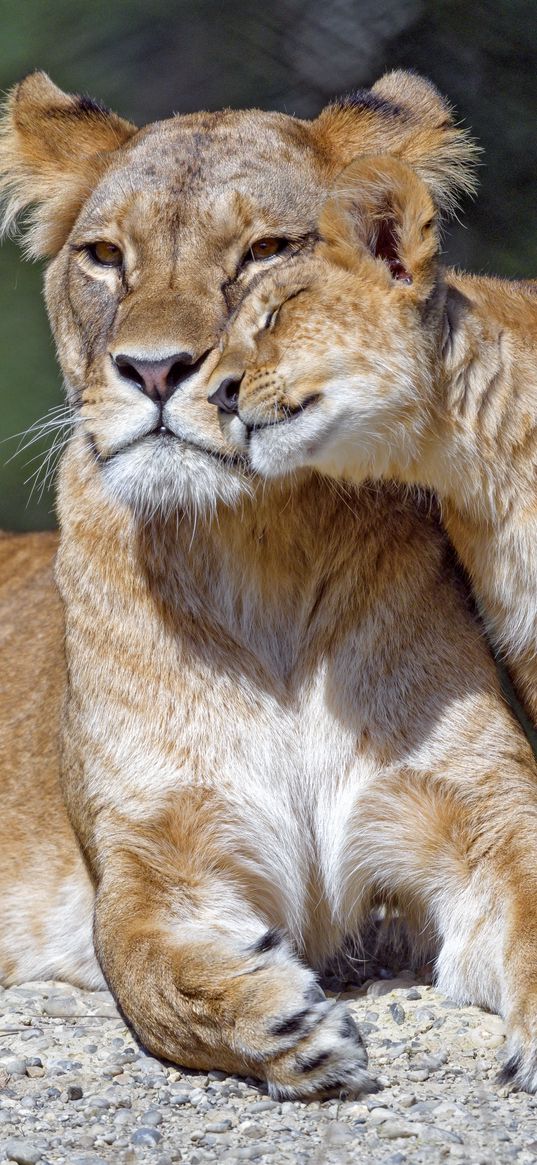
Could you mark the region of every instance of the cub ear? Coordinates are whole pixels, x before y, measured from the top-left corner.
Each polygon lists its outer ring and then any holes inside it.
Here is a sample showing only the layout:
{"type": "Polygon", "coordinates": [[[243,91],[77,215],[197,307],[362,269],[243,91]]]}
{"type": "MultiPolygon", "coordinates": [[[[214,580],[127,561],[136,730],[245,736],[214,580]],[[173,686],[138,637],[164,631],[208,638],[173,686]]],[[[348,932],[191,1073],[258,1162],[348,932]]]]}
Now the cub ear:
{"type": "Polygon", "coordinates": [[[88,97],[67,94],[55,86],[45,72],[36,72],[28,76],[9,93],[0,128],[0,192],[2,199],[0,227],[4,234],[12,231],[20,214],[32,206],[34,210],[27,224],[25,248],[30,257],[54,256],[65,242],[83,202],[107,166],[111,152],[119,148],[136,132],[136,128],[88,97]]]}
{"type": "Polygon", "coordinates": [[[359,90],[333,103],[322,111],[313,126],[338,168],[360,155],[386,153],[401,159],[413,167],[429,188],[437,206],[448,213],[455,212],[461,195],[474,193],[476,187],[475,166],[480,151],[465,131],[455,124],[451,107],[431,82],[411,72],[396,70],[386,74],[369,90],[359,90]]]}
{"type": "Polygon", "coordinates": [[[435,285],[438,267],[439,245],[438,215],[430,191],[410,167],[396,159],[384,155],[356,160],[342,172],[337,182],[334,194],[326,203],[319,222],[320,237],[330,246],[333,257],[345,266],[354,267],[366,248],[368,263],[373,258],[377,263],[377,272],[382,262],[387,279],[409,286],[409,298],[420,302],[428,298],[435,285]]]}

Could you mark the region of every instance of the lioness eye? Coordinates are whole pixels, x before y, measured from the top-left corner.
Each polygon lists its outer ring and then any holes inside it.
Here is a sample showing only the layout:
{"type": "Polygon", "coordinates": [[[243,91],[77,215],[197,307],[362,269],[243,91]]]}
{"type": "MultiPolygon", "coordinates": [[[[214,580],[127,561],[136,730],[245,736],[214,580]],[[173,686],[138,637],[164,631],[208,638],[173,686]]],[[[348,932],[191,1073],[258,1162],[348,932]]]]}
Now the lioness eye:
{"type": "Polygon", "coordinates": [[[281,252],[288,245],[288,240],[280,237],[267,237],[255,241],[249,248],[249,256],[252,260],[257,261],[269,258],[281,252]]]}
{"type": "Polygon", "coordinates": [[[87,250],[92,259],[97,263],[103,266],[118,267],[122,265],[122,253],[119,247],[107,241],[99,241],[95,243],[87,246],[87,250]]]}

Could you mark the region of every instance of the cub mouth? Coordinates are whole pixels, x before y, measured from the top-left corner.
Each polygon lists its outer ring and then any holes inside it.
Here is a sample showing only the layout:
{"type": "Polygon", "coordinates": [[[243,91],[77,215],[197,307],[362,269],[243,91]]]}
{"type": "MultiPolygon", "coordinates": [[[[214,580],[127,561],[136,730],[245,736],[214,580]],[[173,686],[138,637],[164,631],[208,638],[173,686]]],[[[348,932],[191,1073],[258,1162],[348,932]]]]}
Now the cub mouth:
{"type": "Polygon", "coordinates": [[[250,421],[242,415],[239,409],[239,418],[247,430],[248,435],[268,429],[273,429],[279,426],[291,423],[304,414],[304,412],[315,406],[321,399],[321,393],[311,393],[299,404],[294,406],[289,405],[281,406],[279,417],[258,421],[250,421]]]}

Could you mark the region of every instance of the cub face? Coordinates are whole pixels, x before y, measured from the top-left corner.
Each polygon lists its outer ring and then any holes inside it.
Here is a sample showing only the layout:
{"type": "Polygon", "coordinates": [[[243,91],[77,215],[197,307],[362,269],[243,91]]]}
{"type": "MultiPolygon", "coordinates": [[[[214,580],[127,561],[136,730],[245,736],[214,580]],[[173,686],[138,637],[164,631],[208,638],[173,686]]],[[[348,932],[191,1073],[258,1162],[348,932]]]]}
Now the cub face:
{"type": "Polygon", "coordinates": [[[429,192],[407,166],[393,159],[381,157],[354,162],[340,177],[337,192],[328,199],[319,220],[319,243],[308,253],[295,256],[284,271],[274,271],[245,300],[221,341],[222,356],[212,375],[210,400],[220,406],[222,427],[238,449],[246,451],[256,471],[268,477],[289,473],[307,465],[336,476],[377,477],[389,475],[390,449],[396,443],[399,467],[406,445],[411,458],[424,421],[423,399],[427,399],[434,374],[443,291],[439,277],[437,213],[429,192]]]}
{"type": "Polygon", "coordinates": [[[34,207],[26,223],[27,253],[48,258],[46,301],[74,419],[75,433],[109,494],[143,515],[188,506],[213,507],[217,498],[233,505],[251,485],[246,460],[231,444],[206,400],[206,383],[220,335],[247,292],[309,251],[315,242],[319,210],[342,169],[358,153],[384,149],[409,158],[444,204],[469,185],[472,149],[436,90],[420,78],[398,72],[386,75],[375,87],[329,107],[312,123],[260,111],[209,113],[175,117],[140,130],[89,99],[65,94],[42,73],[29,75],[10,95],[0,139],[0,191],[4,197],[3,225],[8,230],[20,213],[34,207]]]}

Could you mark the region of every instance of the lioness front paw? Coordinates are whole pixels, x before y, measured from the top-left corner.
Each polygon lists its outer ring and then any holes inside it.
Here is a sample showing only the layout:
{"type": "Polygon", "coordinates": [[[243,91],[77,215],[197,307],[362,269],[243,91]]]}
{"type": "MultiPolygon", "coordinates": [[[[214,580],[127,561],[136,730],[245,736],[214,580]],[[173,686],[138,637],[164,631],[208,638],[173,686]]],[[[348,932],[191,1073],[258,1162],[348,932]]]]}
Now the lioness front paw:
{"type": "Polygon", "coordinates": [[[277,1100],[332,1096],[342,1094],[353,1095],[377,1091],[380,1086],[367,1070],[368,1056],[358,1028],[347,1007],[341,1003],[326,1001],[328,1006],[316,1012],[312,1009],[305,1019],[304,1027],[297,1030],[297,1041],[291,1049],[273,1060],[267,1067],[267,1082],[270,1095],[277,1100]]]}
{"type": "Polygon", "coordinates": [[[354,1095],[378,1090],[379,1085],[367,1070],[368,1056],[358,1028],[346,1005],[326,998],[312,971],[301,964],[291,952],[285,939],[261,952],[255,975],[255,1006],[259,1008],[254,1043],[252,1030],[240,1049],[242,1055],[259,1063],[258,1073],[266,1079],[270,1095],[279,1100],[330,1096],[343,1092],[354,1095]]]}
{"type": "Polygon", "coordinates": [[[257,941],[247,946],[220,942],[216,935],[208,935],[206,941],[174,946],[149,942],[132,945],[122,965],[124,976],[113,984],[118,1001],[143,1043],[154,1054],[187,1067],[223,1070],[264,1079],[273,1098],[296,1099],[376,1091],[378,1086],[367,1070],[367,1055],[360,1033],[346,1006],[325,997],[313,971],[300,961],[283,933],[269,930],[257,941]]]}

